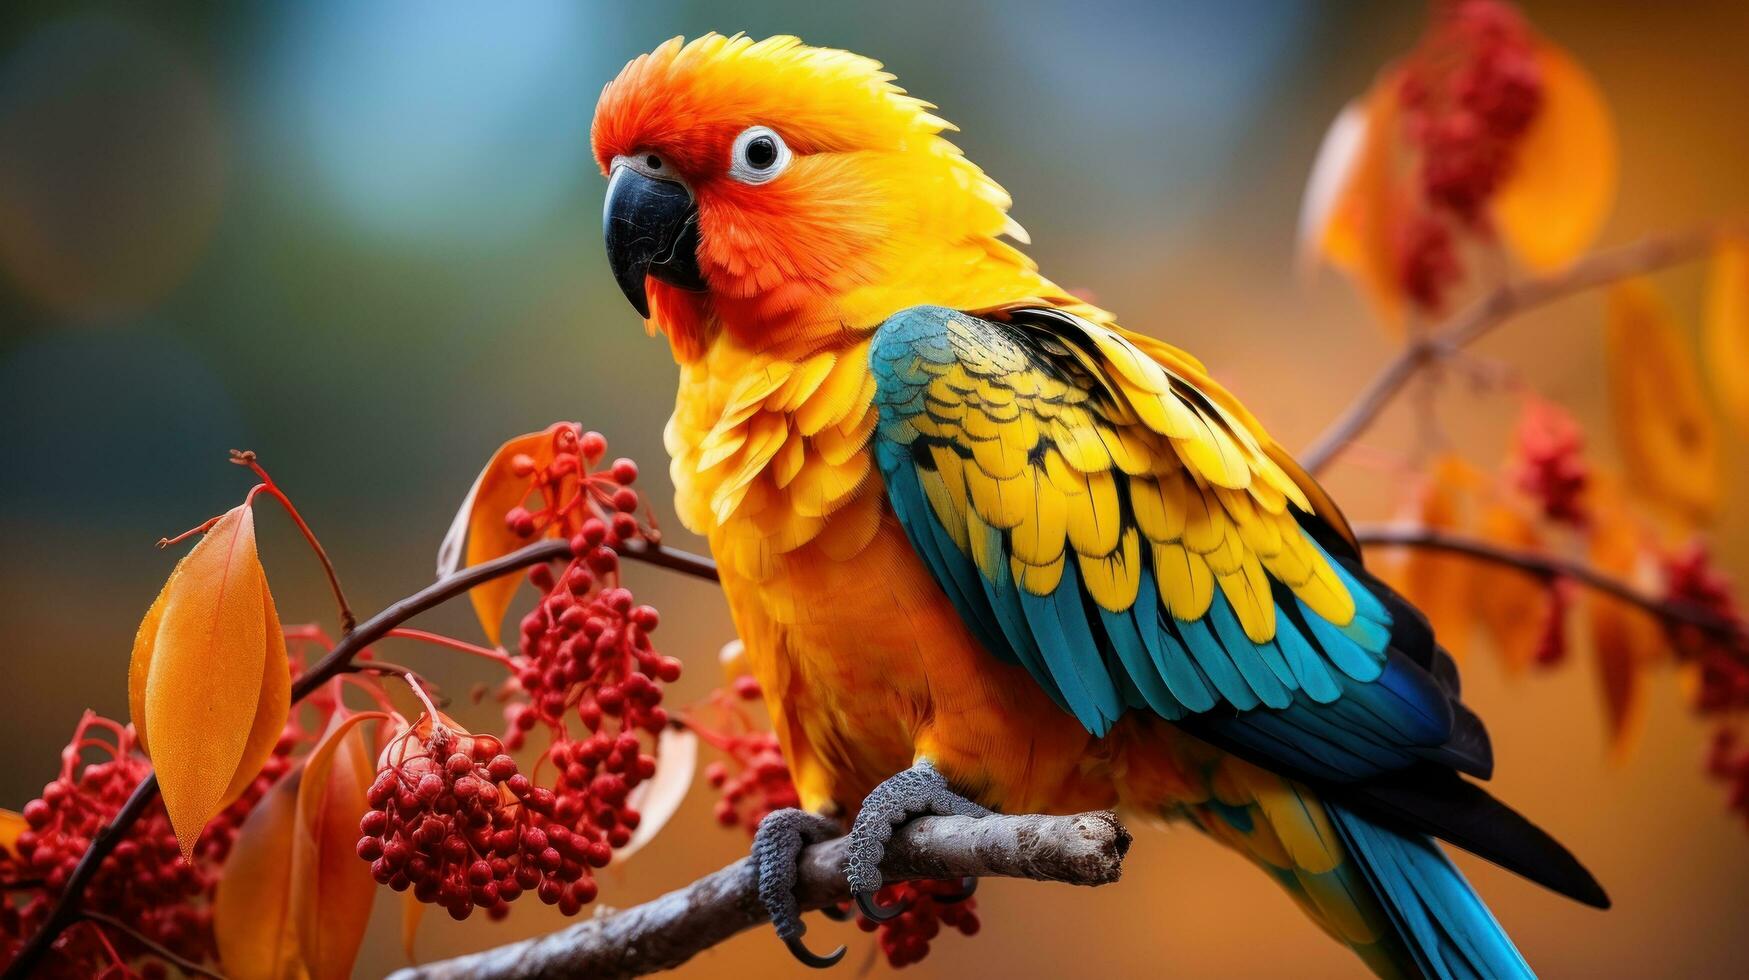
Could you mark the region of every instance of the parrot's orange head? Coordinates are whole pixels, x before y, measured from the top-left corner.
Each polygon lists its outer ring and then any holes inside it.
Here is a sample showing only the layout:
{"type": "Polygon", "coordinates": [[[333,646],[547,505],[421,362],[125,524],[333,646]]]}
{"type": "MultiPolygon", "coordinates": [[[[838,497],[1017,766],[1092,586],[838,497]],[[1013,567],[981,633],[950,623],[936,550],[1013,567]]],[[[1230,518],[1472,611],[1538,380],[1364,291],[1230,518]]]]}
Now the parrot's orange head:
{"type": "Polygon", "coordinates": [[[752,341],[771,342],[773,333],[866,328],[905,305],[950,298],[931,295],[927,282],[971,261],[964,250],[1013,252],[995,236],[1025,234],[1005,214],[1010,198],[940,134],[950,125],[930,112],[932,106],[906,94],[875,61],[844,51],[805,46],[792,36],[753,40],[710,33],[687,44],[678,37],[629,63],[601,94],[592,129],[593,150],[610,183],[603,217],[607,249],[616,279],[636,309],[675,339],[677,352],[720,327],[752,341]]]}

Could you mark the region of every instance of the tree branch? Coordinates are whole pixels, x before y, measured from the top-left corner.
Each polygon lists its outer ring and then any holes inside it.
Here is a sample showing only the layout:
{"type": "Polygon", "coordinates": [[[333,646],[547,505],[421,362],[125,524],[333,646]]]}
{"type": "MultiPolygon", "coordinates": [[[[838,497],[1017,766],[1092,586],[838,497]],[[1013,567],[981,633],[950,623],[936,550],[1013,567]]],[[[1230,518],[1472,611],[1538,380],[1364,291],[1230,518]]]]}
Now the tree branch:
{"type": "MultiPolygon", "coordinates": [[[[468,591],[476,585],[529,566],[571,555],[567,541],[549,540],[533,544],[494,560],[464,569],[394,603],[341,637],[326,655],[292,682],[291,697],[295,704],[331,678],[344,671],[358,653],[407,620],[468,591]]],[[[4,972],[4,980],[19,980],[30,975],[60,934],[80,918],[83,893],[105,857],[109,855],[159,793],[155,772],[142,781],[110,822],[99,831],[69,877],[53,911],[4,972]]]]}
{"type": "Polygon", "coordinates": [[[1666,622],[1695,627],[1749,655],[1749,642],[1742,625],[1696,604],[1650,596],[1629,584],[1599,571],[1582,562],[1541,553],[1506,548],[1478,539],[1448,533],[1435,529],[1410,525],[1361,524],[1353,528],[1356,539],[1363,545],[1416,547],[1452,553],[1480,561],[1515,568],[1545,579],[1565,578],[1635,606],[1666,622]]]}
{"type": "Polygon", "coordinates": [[[1587,290],[1678,264],[1705,252],[1720,234],[1717,228],[1710,226],[1670,235],[1650,238],[1611,250],[1594,253],[1557,272],[1498,285],[1441,325],[1411,340],[1371,380],[1330,425],[1298,457],[1303,467],[1314,475],[1322,471],[1392,403],[1410,379],[1429,365],[1462,349],[1523,312],[1587,290]]]}
{"type": "MultiPolygon", "coordinates": [[[[736,934],[768,921],[758,898],[755,869],[750,859],[743,859],[686,886],[632,909],[602,914],[549,935],[397,972],[391,980],[436,980],[589,977],[593,980],[634,977],[675,967],[736,934]]],[[[1068,816],[925,817],[910,822],[897,830],[881,868],[888,881],[963,877],[1009,877],[1095,886],[1117,881],[1131,838],[1112,813],[1100,812],[1068,816]]],[[[844,874],[848,838],[839,838],[804,850],[800,862],[797,893],[803,911],[834,905],[850,898],[844,874]]]]}

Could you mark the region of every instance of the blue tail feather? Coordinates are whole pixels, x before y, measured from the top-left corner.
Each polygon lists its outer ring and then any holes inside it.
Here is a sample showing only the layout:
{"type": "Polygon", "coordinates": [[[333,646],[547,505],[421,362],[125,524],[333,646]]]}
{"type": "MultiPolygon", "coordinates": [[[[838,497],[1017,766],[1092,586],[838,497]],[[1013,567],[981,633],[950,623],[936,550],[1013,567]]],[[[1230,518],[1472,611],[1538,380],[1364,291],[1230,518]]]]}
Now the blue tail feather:
{"type": "Polygon", "coordinates": [[[1466,980],[1470,978],[1534,978],[1533,972],[1489,910],[1437,844],[1423,834],[1404,834],[1382,827],[1341,806],[1326,802],[1326,809],[1354,860],[1391,918],[1422,975],[1439,980],[1466,980]]]}

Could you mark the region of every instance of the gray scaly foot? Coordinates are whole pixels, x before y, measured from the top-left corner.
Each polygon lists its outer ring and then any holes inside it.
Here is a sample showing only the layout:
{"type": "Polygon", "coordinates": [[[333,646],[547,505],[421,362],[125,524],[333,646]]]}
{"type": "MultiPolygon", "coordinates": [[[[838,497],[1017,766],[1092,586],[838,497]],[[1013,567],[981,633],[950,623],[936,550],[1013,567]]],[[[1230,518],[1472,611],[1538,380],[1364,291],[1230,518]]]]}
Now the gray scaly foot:
{"type": "Polygon", "coordinates": [[[794,892],[797,875],[797,861],[803,848],[840,836],[841,826],[827,817],[793,808],[774,811],[767,815],[756,830],[751,853],[757,877],[759,899],[770,916],[779,937],[799,961],[811,967],[822,968],[834,965],[845,956],[846,948],[842,946],[828,956],[820,956],[810,951],[801,939],[806,930],[794,892]]]}
{"type": "Polygon", "coordinates": [[[915,816],[930,815],[953,816],[986,816],[991,811],[953,792],[943,776],[925,759],[880,784],[865,799],[850,831],[846,875],[852,893],[863,914],[876,921],[888,920],[904,911],[903,906],[883,907],[875,903],[874,896],[883,883],[880,867],[886,846],[896,828],[915,816]]]}

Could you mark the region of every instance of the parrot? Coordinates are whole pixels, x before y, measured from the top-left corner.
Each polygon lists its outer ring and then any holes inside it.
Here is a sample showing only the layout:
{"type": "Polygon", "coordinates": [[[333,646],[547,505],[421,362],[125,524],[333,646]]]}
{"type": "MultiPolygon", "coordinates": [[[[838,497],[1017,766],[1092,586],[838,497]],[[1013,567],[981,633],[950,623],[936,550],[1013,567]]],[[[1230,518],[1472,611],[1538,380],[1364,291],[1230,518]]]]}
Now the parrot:
{"type": "Polygon", "coordinates": [[[592,151],[606,180],[603,239],[613,278],[652,333],[664,336],[678,366],[677,399],[664,433],[679,520],[708,541],[731,615],[802,803],[764,818],[751,845],[760,896],[780,937],[804,964],[827,967],[844,955],[812,952],[792,889],[801,848],[849,831],[848,888],[869,918],[898,914],[876,899],[883,849],[897,826],[921,814],[1068,813],[1115,807],[1189,824],[1271,876],[1315,923],[1380,976],[1517,977],[1535,974],[1437,840],[1465,849],[1579,902],[1606,909],[1604,888],[1561,843],[1479,786],[1493,771],[1492,745],[1425,617],[1371,573],[1338,505],[1200,361],[1051,282],[1021,249],[1030,242],[1004,190],[947,137],[955,129],[872,58],[791,38],[714,34],[670,40],[629,62],[600,94],[591,128],[592,151]]]}

